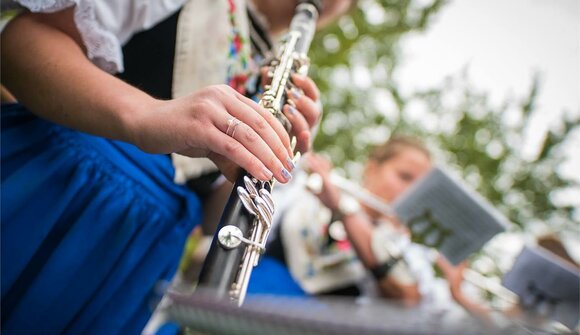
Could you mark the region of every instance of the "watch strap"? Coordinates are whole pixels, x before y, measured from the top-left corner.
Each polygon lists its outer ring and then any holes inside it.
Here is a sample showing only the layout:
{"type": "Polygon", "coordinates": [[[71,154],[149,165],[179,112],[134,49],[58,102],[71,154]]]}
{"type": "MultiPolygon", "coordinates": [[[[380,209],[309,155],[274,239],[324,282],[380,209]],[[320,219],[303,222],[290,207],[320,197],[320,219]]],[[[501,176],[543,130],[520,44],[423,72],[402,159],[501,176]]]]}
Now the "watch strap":
{"type": "Polygon", "coordinates": [[[386,277],[397,263],[401,260],[401,257],[394,257],[385,262],[374,267],[370,269],[369,269],[375,279],[380,280],[386,277]]]}

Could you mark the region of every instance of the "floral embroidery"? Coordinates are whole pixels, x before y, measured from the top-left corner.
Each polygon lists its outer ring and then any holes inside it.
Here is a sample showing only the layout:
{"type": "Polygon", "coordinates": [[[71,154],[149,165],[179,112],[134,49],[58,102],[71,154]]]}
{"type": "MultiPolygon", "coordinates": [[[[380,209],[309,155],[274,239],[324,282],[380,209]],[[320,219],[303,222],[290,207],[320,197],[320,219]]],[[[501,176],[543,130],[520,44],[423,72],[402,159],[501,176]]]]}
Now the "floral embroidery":
{"type": "Polygon", "coordinates": [[[240,30],[237,25],[235,0],[228,0],[229,10],[229,18],[232,28],[232,32],[230,36],[229,65],[228,64],[227,84],[240,93],[245,94],[247,90],[246,87],[246,83],[249,77],[249,63],[248,56],[244,51],[244,46],[248,43],[247,39],[243,37],[240,30]]]}

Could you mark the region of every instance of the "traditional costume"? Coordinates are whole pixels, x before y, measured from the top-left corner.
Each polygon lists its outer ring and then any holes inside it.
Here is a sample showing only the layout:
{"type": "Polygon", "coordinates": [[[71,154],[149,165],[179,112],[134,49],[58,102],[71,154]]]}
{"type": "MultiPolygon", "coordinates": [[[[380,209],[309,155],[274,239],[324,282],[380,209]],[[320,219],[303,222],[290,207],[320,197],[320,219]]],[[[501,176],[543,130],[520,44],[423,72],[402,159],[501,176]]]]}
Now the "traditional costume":
{"type": "MultiPolygon", "coordinates": [[[[132,145],[86,134],[40,119],[19,104],[2,105],[1,160],[2,164],[1,214],[2,314],[2,332],[6,334],[138,334],[147,321],[158,298],[157,284],[171,279],[176,270],[185,240],[192,228],[200,222],[201,209],[196,195],[174,181],[175,173],[170,156],[146,154],[132,145]]],[[[34,12],[55,12],[74,5],[74,21],[81,35],[89,59],[97,66],[160,98],[178,97],[208,85],[228,83],[246,75],[249,53],[247,12],[243,1],[173,0],[158,1],[74,0],[39,1],[19,0],[20,5],[34,12]],[[148,82],[162,83],[157,88],[138,80],[148,77],[148,82]],[[161,43],[169,48],[158,48],[154,43],[161,43]],[[170,65],[160,70],[163,62],[170,65]]]]}

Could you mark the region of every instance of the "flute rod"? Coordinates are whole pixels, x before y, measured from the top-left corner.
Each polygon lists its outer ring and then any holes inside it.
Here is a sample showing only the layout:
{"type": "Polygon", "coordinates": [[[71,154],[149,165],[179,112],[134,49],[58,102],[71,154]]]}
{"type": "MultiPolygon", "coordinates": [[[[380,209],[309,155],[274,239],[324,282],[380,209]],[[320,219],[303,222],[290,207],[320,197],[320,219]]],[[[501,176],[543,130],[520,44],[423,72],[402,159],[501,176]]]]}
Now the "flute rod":
{"type": "MultiPolygon", "coordinates": [[[[335,173],[331,173],[330,179],[332,183],[342,191],[353,197],[370,208],[386,216],[394,216],[395,214],[391,206],[383,200],[365,189],[359,185],[335,173]]],[[[486,291],[511,304],[517,304],[518,300],[517,296],[512,292],[500,284],[471,269],[466,269],[464,273],[464,279],[474,285],[486,291]]]]}
{"type": "Polygon", "coordinates": [[[516,305],[518,302],[518,296],[506,288],[502,285],[492,280],[473,270],[469,269],[464,269],[464,279],[474,285],[482,289],[511,304],[516,305]]]}
{"type": "Polygon", "coordinates": [[[332,183],[341,190],[351,196],[355,198],[362,203],[372,209],[386,216],[394,216],[395,214],[391,206],[383,200],[355,183],[335,173],[331,173],[330,178],[332,183]]]}

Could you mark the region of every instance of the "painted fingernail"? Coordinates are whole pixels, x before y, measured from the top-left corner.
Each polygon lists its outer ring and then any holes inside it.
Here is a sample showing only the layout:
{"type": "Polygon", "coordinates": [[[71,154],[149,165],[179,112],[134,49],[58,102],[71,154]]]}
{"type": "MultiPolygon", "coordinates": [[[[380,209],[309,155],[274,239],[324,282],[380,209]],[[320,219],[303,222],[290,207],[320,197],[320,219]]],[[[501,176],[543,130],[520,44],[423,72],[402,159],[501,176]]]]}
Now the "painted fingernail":
{"type": "Polygon", "coordinates": [[[287,157],[286,160],[287,163],[290,168],[290,171],[292,171],[296,168],[296,164],[294,162],[290,157],[287,157]]]}
{"type": "Polygon", "coordinates": [[[289,181],[293,178],[292,177],[289,171],[284,168],[282,168],[281,172],[283,177],[286,180],[284,181],[289,181]]]}
{"type": "Polygon", "coordinates": [[[291,95],[292,95],[294,99],[300,99],[301,95],[296,89],[292,89],[291,91],[291,95]]]}
{"type": "Polygon", "coordinates": [[[288,112],[292,115],[296,114],[297,111],[296,108],[291,105],[289,105],[288,110],[288,112]]]}

